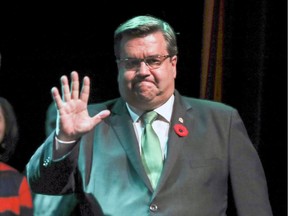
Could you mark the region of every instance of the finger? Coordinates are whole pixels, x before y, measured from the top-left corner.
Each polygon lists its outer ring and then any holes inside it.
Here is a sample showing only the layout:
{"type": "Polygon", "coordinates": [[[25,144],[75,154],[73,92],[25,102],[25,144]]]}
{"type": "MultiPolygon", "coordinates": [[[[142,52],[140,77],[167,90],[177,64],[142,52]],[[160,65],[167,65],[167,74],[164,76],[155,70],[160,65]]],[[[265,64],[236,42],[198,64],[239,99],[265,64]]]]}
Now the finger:
{"type": "Polygon", "coordinates": [[[89,96],[90,92],[90,81],[89,77],[85,76],[83,79],[83,83],[81,92],[80,99],[84,102],[88,103],[89,96]]]}
{"type": "Polygon", "coordinates": [[[63,101],[70,101],[71,97],[70,92],[68,81],[68,79],[66,75],[64,75],[60,78],[61,82],[62,96],[63,101]]]}
{"type": "Polygon", "coordinates": [[[71,74],[71,98],[74,99],[78,99],[79,97],[79,77],[77,72],[75,71],[74,70],[71,74]]]}
{"type": "Polygon", "coordinates": [[[58,110],[62,108],[63,106],[63,102],[59,93],[58,89],[55,87],[54,86],[51,90],[51,92],[53,99],[56,104],[56,106],[58,110]]]}
{"type": "Polygon", "coordinates": [[[110,111],[108,110],[103,110],[100,112],[92,118],[93,120],[94,125],[95,125],[102,121],[102,120],[110,115],[110,111]]]}
{"type": "Polygon", "coordinates": [[[102,120],[103,119],[109,116],[110,115],[110,111],[108,110],[103,110],[96,115],[96,116],[102,120]]]}

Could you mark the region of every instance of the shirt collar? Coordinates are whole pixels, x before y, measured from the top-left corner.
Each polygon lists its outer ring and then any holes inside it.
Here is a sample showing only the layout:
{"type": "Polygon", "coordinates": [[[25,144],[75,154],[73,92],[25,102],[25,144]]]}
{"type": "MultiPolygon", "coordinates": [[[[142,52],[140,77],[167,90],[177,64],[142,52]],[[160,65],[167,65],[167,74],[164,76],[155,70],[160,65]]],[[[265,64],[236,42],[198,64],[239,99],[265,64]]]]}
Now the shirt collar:
{"type": "MultiPolygon", "coordinates": [[[[173,93],[172,96],[162,105],[154,110],[155,111],[162,117],[165,121],[170,122],[172,114],[173,107],[174,101],[174,99],[175,97],[173,93]]],[[[140,117],[144,112],[133,107],[133,110],[130,105],[126,102],[126,105],[129,113],[131,117],[133,122],[137,122],[138,121],[140,117]]]]}

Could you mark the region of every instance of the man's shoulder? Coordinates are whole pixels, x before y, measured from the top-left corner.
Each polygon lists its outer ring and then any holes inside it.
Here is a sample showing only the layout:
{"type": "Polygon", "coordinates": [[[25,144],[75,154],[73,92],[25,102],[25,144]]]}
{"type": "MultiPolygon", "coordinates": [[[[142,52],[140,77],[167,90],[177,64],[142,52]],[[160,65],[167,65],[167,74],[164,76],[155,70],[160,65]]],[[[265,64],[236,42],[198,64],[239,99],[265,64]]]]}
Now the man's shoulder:
{"type": "Polygon", "coordinates": [[[230,105],[223,103],[224,102],[215,101],[207,99],[197,98],[185,96],[181,96],[183,103],[190,107],[194,110],[204,110],[209,111],[207,110],[214,111],[227,111],[232,112],[230,111],[235,111],[236,109],[230,105]]]}
{"type": "Polygon", "coordinates": [[[94,103],[92,103],[88,105],[88,109],[90,114],[94,114],[106,109],[111,110],[112,108],[116,103],[116,102],[120,100],[119,96],[118,98],[116,98],[100,102],[94,103]]]}
{"type": "Polygon", "coordinates": [[[118,97],[116,98],[115,98],[99,102],[96,103],[92,103],[88,105],[89,109],[91,107],[95,108],[102,107],[108,107],[115,104],[120,98],[118,97]]]}

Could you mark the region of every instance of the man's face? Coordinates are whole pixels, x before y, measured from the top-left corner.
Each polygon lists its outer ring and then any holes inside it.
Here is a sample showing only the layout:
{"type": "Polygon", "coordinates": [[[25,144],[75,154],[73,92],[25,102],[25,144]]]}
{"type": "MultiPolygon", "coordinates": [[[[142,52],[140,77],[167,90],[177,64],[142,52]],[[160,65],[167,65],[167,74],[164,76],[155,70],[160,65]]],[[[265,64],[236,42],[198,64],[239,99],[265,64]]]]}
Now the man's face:
{"type": "Polygon", "coordinates": [[[142,37],[134,38],[124,37],[121,42],[120,49],[120,59],[132,58],[137,61],[131,61],[132,65],[128,62],[122,61],[118,62],[118,82],[120,95],[131,105],[142,110],[148,110],[157,108],[166,102],[173,93],[175,86],[176,70],[177,56],[167,57],[168,54],[166,42],[161,32],[156,32],[142,37]],[[160,63],[156,69],[147,65],[144,61],[140,61],[138,60],[146,58],[146,62],[153,64],[154,56],[156,61],[158,58],[160,63]]]}

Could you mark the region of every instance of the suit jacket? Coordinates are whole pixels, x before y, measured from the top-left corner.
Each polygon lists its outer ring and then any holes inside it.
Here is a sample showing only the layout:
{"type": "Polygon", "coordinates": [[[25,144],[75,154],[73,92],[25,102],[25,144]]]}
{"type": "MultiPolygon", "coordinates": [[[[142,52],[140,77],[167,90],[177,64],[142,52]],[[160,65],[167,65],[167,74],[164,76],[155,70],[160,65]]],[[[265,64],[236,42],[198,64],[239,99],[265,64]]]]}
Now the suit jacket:
{"type": "Polygon", "coordinates": [[[167,156],[165,160],[163,171],[157,188],[153,191],[141,161],[139,149],[132,122],[124,102],[121,98],[88,106],[92,116],[105,108],[111,110],[111,115],[95,127],[95,129],[84,135],[71,152],[57,161],[52,160],[54,135],[52,133],[35,153],[27,165],[27,174],[32,190],[37,193],[60,194],[75,192],[80,194],[80,198],[83,202],[84,209],[92,211],[92,215],[127,216],[144,216],[148,215],[167,216],[225,216],[228,203],[228,182],[230,178],[234,202],[239,216],[268,216],[272,215],[264,172],[259,157],[248,136],[245,128],[237,110],[229,106],[215,102],[181,96],[176,90],[168,144],[167,156]],[[180,123],[183,118],[183,124],[189,131],[188,136],[180,136],[174,131],[173,126],[180,123]]]}

